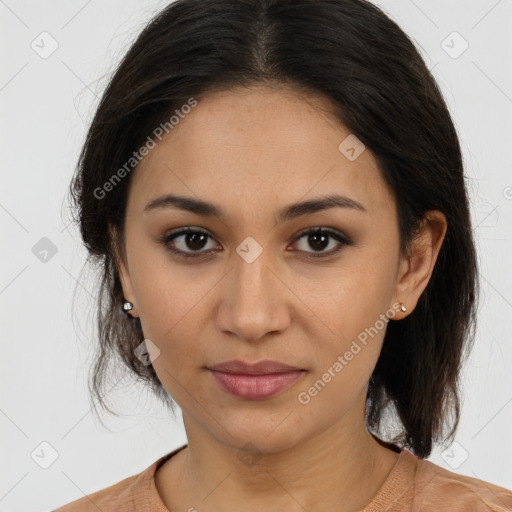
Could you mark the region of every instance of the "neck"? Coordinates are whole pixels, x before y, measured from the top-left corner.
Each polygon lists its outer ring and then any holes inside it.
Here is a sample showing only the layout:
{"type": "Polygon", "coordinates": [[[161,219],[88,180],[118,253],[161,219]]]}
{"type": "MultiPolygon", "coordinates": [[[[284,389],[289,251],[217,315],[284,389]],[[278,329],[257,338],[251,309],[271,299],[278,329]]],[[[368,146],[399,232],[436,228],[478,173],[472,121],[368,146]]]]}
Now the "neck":
{"type": "MultiPolygon", "coordinates": [[[[169,460],[175,471],[161,472],[157,486],[164,502],[170,510],[180,509],[187,510],[193,507],[205,512],[219,510],[227,512],[240,510],[240,502],[244,503],[243,509],[247,511],[267,509],[275,509],[277,504],[281,510],[308,510],[317,512],[332,511],[355,512],[365,507],[377,493],[398,459],[398,454],[378,443],[364,427],[364,415],[360,415],[362,420],[357,422],[348,414],[316,436],[285,448],[260,443],[257,450],[243,452],[214,439],[196,424],[184,418],[189,442],[187,447],[169,460]]],[[[250,443],[238,443],[247,449],[250,443]]]]}

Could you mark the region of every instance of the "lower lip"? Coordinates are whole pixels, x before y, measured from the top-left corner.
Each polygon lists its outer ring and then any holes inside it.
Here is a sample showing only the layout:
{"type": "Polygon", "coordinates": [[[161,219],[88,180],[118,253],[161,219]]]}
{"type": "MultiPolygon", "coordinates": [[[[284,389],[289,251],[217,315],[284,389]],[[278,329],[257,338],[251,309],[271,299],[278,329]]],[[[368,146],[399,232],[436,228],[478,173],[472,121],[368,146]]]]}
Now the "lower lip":
{"type": "Polygon", "coordinates": [[[303,375],[304,371],[296,371],[284,373],[278,373],[262,375],[248,375],[230,374],[212,370],[209,370],[220,387],[232,395],[240,398],[249,399],[265,399],[276,395],[293,384],[303,375]]]}

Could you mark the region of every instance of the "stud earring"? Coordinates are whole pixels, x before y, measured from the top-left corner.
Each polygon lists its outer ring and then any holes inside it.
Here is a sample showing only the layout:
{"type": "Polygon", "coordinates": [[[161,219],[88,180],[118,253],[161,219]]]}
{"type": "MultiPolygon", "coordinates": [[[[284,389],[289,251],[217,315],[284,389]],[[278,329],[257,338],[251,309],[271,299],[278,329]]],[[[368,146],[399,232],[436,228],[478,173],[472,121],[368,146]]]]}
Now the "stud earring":
{"type": "Polygon", "coordinates": [[[123,303],[123,310],[125,311],[129,311],[133,309],[133,304],[131,302],[127,301],[123,303]]]}
{"type": "Polygon", "coordinates": [[[401,306],[400,308],[402,312],[406,312],[407,310],[406,306],[402,303],[401,304],[400,302],[401,306]]]}

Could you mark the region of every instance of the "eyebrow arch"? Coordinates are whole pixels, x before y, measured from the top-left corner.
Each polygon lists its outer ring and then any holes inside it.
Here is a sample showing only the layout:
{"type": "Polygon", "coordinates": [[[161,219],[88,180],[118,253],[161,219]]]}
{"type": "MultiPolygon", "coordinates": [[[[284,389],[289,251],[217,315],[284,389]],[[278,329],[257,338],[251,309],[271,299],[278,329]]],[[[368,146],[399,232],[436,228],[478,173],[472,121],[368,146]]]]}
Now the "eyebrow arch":
{"type": "MultiPolygon", "coordinates": [[[[289,205],[281,209],[278,213],[276,222],[281,223],[292,220],[301,216],[317,212],[336,207],[355,209],[363,212],[367,211],[361,203],[344,195],[334,194],[327,196],[289,205]]],[[[144,213],[159,209],[170,208],[175,208],[187,211],[199,215],[207,217],[216,217],[221,219],[225,219],[225,215],[220,207],[210,202],[189,197],[171,194],[166,194],[150,201],[144,208],[144,213]]]]}

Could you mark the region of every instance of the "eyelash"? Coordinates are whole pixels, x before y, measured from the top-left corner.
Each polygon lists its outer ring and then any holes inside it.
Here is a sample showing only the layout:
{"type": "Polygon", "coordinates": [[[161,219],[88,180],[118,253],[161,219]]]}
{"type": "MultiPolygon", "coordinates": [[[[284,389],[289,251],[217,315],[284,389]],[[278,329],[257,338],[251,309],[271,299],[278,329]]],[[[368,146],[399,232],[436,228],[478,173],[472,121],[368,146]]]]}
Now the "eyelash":
{"type": "MultiPolygon", "coordinates": [[[[185,260],[197,259],[210,256],[213,251],[188,253],[171,247],[170,242],[179,236],[190,234],[202,234],[212,238],[208,232],[198,229],[182,228],[177,231],[165,235],[158,240],[163,245],[166,250],[179,257],[185,260]]],[[[331,257],[340,252],[343,247],[352,245],[352,241],[348,238],[333,230],[322,228],[310,228],[298,234],[294,241],[295,242],[307,235],[314,234],[319,234],[326,235],[333,238],[341,244],[336,248],[324,253],[307,253],[306,258],[311,259],[326,258],[331,257]]]]}

